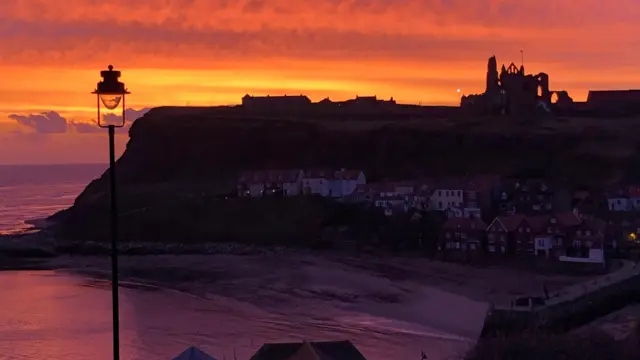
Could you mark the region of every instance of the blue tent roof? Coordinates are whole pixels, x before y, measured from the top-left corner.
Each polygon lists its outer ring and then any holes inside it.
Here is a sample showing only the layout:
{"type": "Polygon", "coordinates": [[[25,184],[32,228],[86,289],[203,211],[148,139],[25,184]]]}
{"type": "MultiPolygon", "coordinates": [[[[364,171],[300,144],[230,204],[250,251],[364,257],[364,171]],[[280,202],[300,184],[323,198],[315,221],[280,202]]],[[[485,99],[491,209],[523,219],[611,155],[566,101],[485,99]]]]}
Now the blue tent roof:
{"type": "Polygon", "coordinates": [[[175,360],[216,360],[216,359],[197,348],[193,346],[191,346],[176,357],[172,359],[175,360]]]}

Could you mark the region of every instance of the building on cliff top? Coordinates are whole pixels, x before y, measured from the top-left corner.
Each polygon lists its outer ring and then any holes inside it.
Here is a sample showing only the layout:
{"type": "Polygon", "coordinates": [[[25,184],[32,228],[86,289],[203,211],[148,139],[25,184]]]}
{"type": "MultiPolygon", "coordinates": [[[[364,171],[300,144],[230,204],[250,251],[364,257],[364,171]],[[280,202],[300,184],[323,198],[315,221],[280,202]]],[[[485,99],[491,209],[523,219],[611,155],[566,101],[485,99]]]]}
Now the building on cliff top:
{"type": "Polygon", "coordinates": [[[610,112],[631,112],[636,113],[640,112],[640,90],[629,89],[631,90],[593,90],[589,91],[586,103],[586,107],[591,110],[596,110],[610,112]]]}
{"type": "Polygon", "coordinates": [[[486,77],[486,88],[484,94],[461,96],[461,107],[477,115],[492,114],[523,115],[538,112],[542,114],[552,112],[553,104],[564,107],[569,107],[573,102],[566,91],[552,91],[549,87],[549,75],[543,72],[536,74],[526,74],[524,65],[517,67],[513,62],[507,67],[503,64],[499,73],[496,59],[493,55],[488,61],[486,77]]]}
{"type": "Polygon", "coordinates": [[[252,96],[247,94],[242,99],[242,106],[248,109],[261,111],[268,110],[287,110],[303,108],[312,104],[311,100],[306,95],[297,95],[291,96],[287,95],[281,96],[252,96]]]}
{"type": "Polygon", "coordinates": [[[281,96],[252,96],[247,94],[242,99],[242,106],[247,109],[260,111],[287,110],[316,109],[348,111],[350,110],[355,111],[387,109],[395,109],[397,105],[396,101],[392,97],[388,100],[379,99],[377,96],[356,96],[355,98],[342,101],[332,101],[328,97],[314,104],[306,95],[299,95],[291,96],[287,95],[281,96]]]}

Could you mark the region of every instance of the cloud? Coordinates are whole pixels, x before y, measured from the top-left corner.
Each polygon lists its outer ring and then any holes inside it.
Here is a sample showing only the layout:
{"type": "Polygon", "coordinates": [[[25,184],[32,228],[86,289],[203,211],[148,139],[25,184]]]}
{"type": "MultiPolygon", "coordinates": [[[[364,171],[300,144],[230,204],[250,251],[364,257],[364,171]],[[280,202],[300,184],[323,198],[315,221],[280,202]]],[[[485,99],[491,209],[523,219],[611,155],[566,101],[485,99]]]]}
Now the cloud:
{"type": "MultiPolygon", "coordinates": [[[[593,62],[583,51],[591,51],[593,55],[615,52],[631,53],[630,42],[636,41],[633,34],[640,32],[640,25],[635,21],[640,15],[640,6],[637,0],[618,0],[615,6],[606,6],[594,0],[583,0],[578,7],[572,0],[541,2],[534,0],[327,0],[323,1],[255,0],[165,0],[161,11],[155,11],[151,0],[128,1],[114,0],[100,4],[87,0],[67,0],[62,8],[52,1],[17,1],[5,0],[0,7],[3,18],[0,24],[0,37],[4,39],[0,55],[5,62],[16,63],[54,61],[59,63],[92,64],[106,57],[129,67],[147,65],[154,60],[184,66],[178,59],[216,61],[220,59],[237,60],[255,56],[306,59],[353,57],[367,59],[388,59],[407,58],[428,60],[448,58],[452,61],[490,55],[498,49],[507,49],[517,55],[522,47],[543,57],[555,54],[569,62],[577,59],[593,62]],[[127,11],[114,12],[119,7],[127,11]]],[[[638,56],[617,56],[617,61],[631,61],[638,56]]]]}
{"type": "MultiPolygon", "coordinates": [[[[9,115],[10,119],[17,121],[19,125],[38,134],[56,134],[65,133],[69,131],[84,134],[104,132],[105,130],[98,127],[96,123],[92,123],[70,120],[67,119],[55,111],[51,111],[40,114],[23,115],[13,114],[9,115]]],[[[125,114],[127,121],[125,127],[117,128],[117,133],[127,133],[129,128],[134,121],[150,110],[149,108],[145,108],[137,109],[129,108],[125,110],[125,114]]],[[[114,123],[120,121],[120,116],[113,114],[107,114],[105,117],[105,124],[114,123]]],[[[21,130],[15,130],[13,134],[20,135],[27,135],[21,130]]]]}
{"type": "Polygon", "coordinates": [[[65,133],[68,129],[68,125],[67,120],[55,111],[52,111],[40,114],[21,115],[13,114],[9,115],[9,118],[16,121],[21,125],[27,128],[34,130],[38,133],[49,134],[65,133]]]}

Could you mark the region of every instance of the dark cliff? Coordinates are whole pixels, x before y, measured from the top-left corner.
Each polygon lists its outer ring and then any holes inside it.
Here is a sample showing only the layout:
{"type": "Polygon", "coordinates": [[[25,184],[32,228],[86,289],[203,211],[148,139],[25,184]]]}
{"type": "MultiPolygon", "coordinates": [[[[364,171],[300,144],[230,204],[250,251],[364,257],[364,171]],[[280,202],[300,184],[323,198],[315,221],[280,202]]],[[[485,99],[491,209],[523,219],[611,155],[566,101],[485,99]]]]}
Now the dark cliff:
{"type": "MultiPolygon", "coordinates": [[[[351,116],[312,119],[301,116],[258,118],[233,108],[155,108],[135,122],[130,130],[130,139],[125,152],[116,164],[121,202],[121,216],[137,220],[143,212],[147,222],[143,225],[130,221],[125,226],[159,226],[190,213],[184,208],[206,206],[227,207],[221,203],[193,205],[199,200],[234,191],[237,172],[249,169],[329,166],[364,169],[370,182],[385,178],[403,179],[426,176],[472,173],[528,174],[567,178],[580,185],[595,186],[627,176],[637,167],[637,145],[634,119],[548,119],[537,122],[522,122],[512,119],[443,119],[411,117],[394,121],[370,116],[370,120],[354,120],[351,116]],[[157,208],[161,202],[166,210],[161,218],[148,219],[151,208],[157,208]]],[[[58,235],[70,237],[98,236],[104,229],[97,219],[106,217],[108,173],[91,183],[79,197],[71,209],[55,216],[58,235]]],[[[194,219],[188,223],[191,228],[198,228],[210,218],[194,219]]]]}

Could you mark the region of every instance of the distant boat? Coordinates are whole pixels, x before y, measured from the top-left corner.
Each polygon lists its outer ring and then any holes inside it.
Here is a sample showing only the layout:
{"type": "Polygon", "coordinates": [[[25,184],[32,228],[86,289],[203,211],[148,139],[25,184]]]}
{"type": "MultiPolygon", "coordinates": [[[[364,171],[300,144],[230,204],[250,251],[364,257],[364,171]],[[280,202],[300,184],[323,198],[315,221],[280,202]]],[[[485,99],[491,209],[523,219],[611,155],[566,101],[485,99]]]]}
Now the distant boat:
{"type": "Polygon", "coordinates": [[[193,346],[191,346],[176,357],[173,358],[173,360],[218,360],[213,357],[207,354],[201,350],[193,346]]]}

